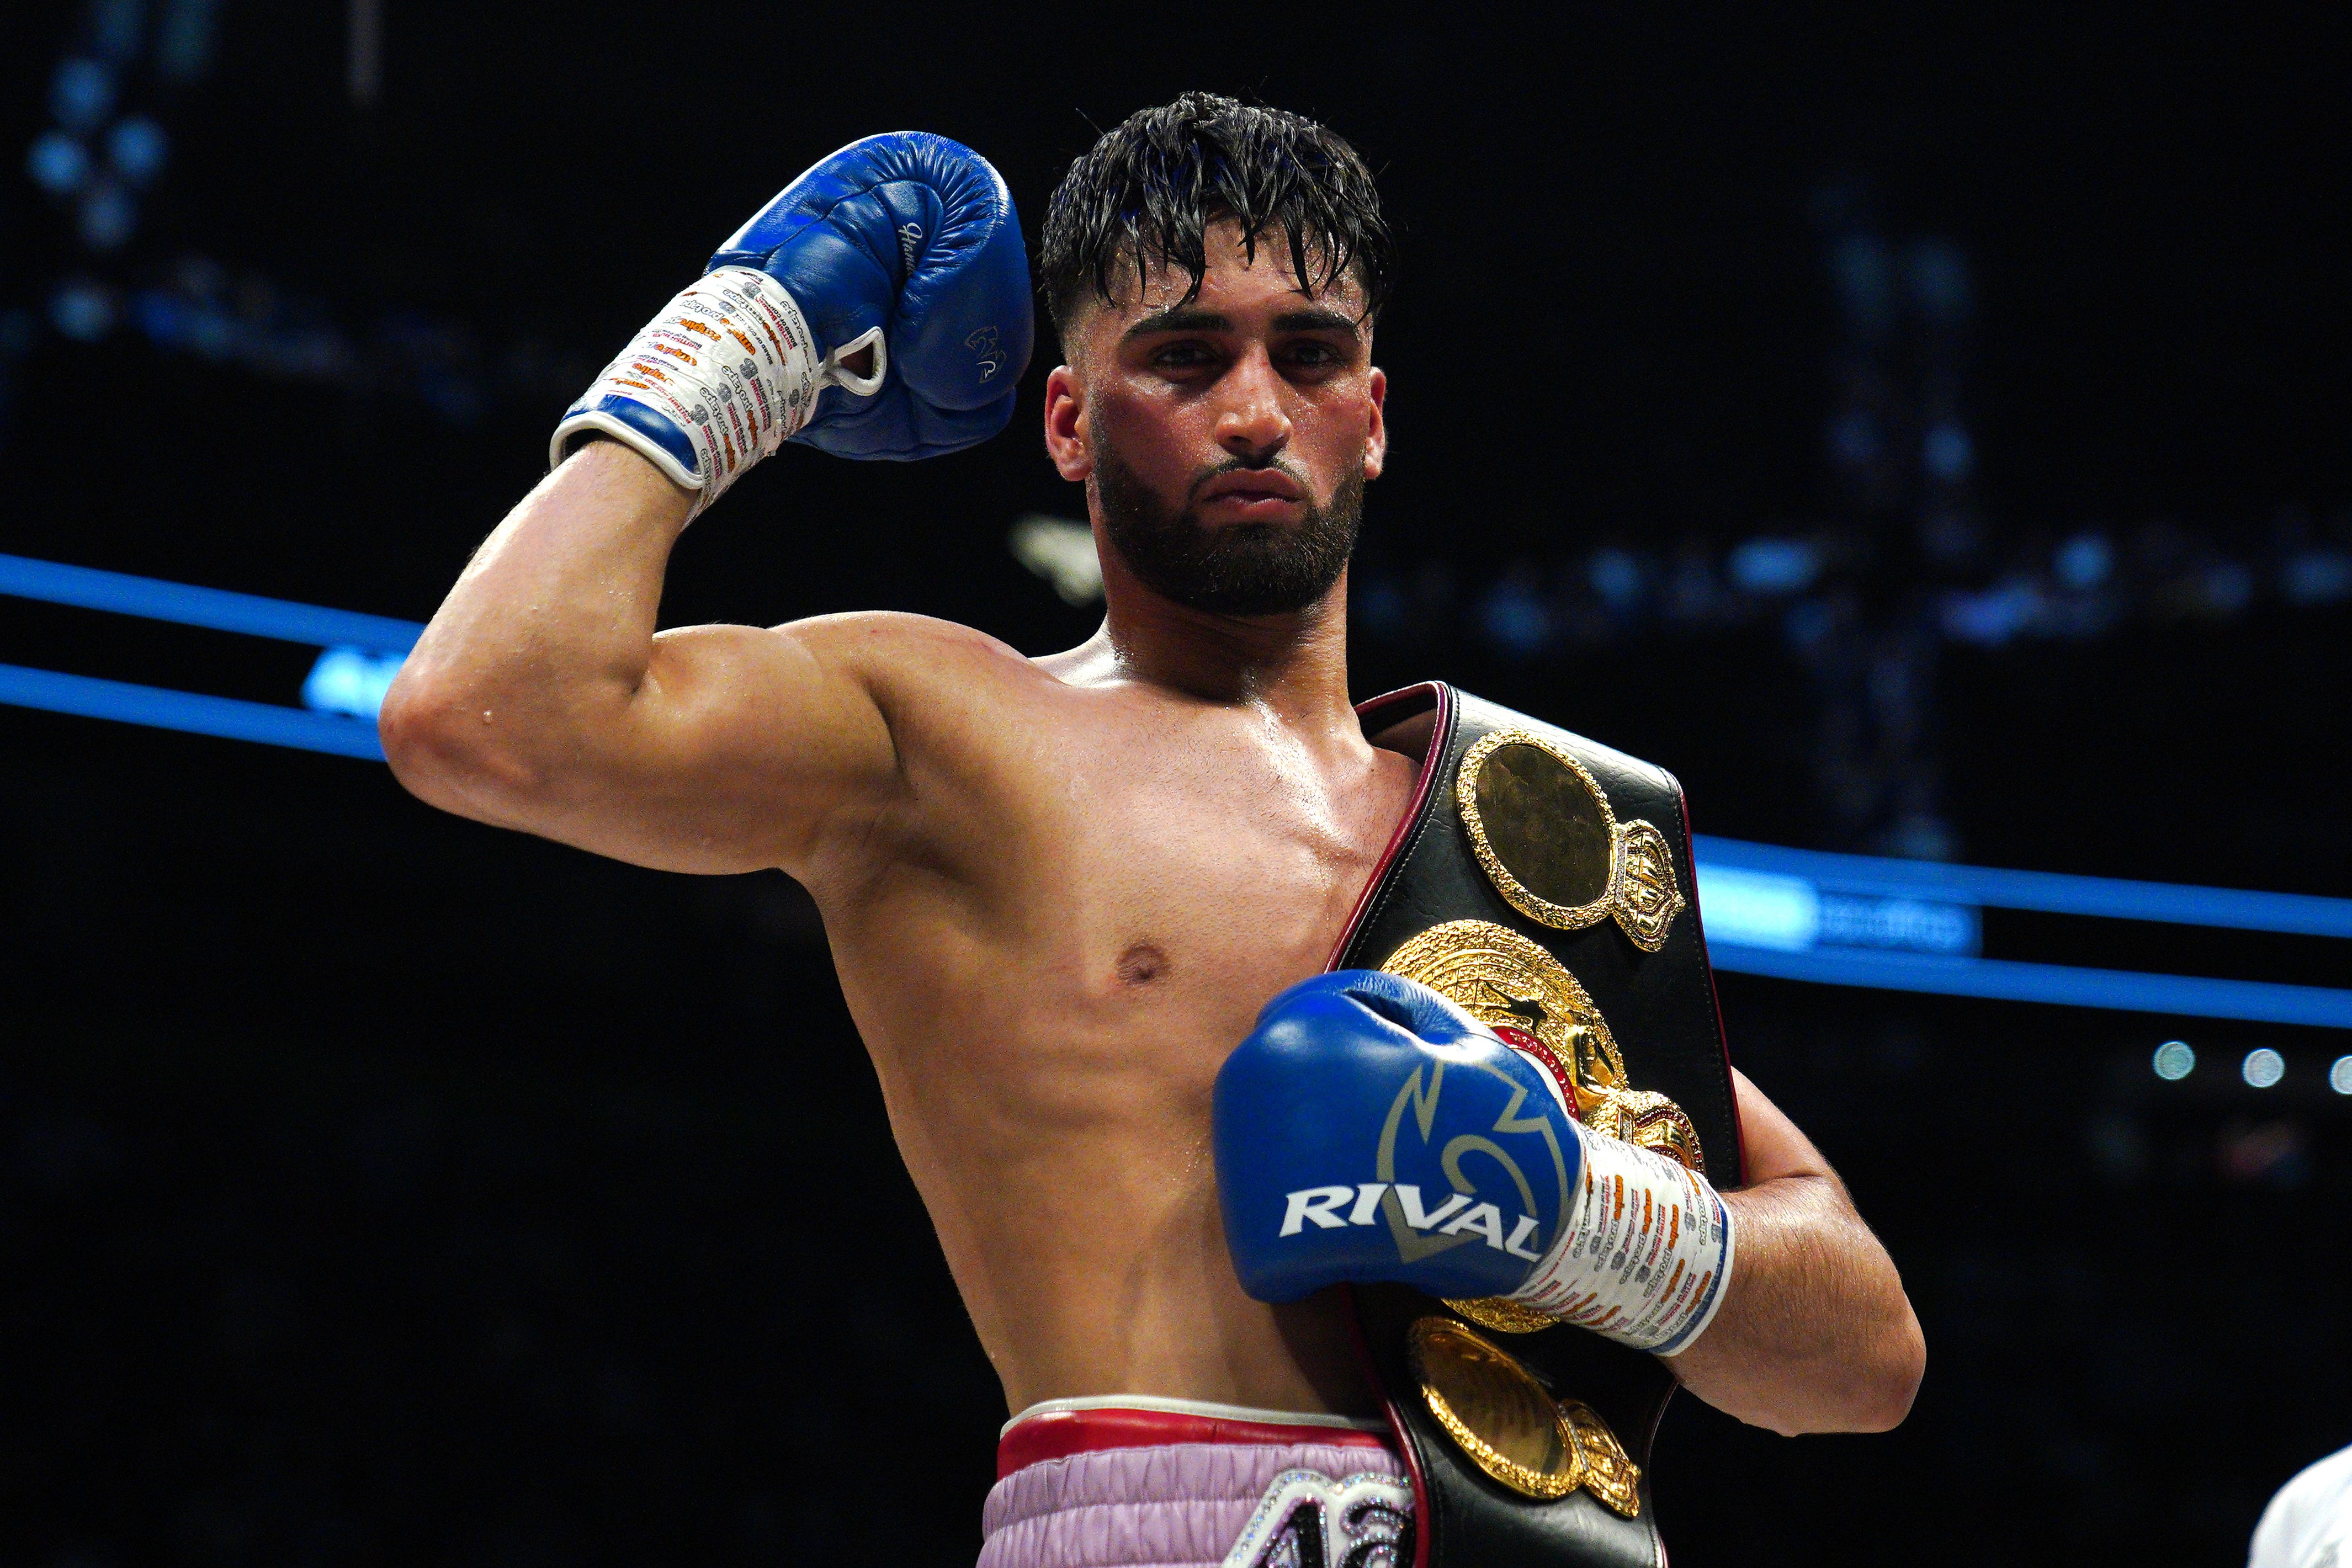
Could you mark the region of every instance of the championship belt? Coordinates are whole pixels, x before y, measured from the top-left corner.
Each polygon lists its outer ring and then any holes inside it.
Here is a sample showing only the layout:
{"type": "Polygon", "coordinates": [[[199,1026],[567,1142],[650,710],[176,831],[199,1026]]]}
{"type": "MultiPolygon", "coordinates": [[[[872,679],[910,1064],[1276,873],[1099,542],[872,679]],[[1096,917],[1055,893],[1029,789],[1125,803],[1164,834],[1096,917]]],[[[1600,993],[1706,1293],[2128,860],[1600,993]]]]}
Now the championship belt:
{"type": "MultiPolygon", "coordinates": [[[[1378,746],[1422,758],[1414,799],[1339,944],[1332,967],[1384,969],[1432,986],[1552,1071],[1584,1124],[1674,1157],[1724,1188],[1738,1186],[1742,1155],[1727,1059],[1698,912],[1680,785],[1664,770],[1439,683],[1380,696],[1358,709],[1364,734],[1378,746]]],[[[1659,1359],[1503,1300],[1441,1301],[1400,1285],[1353,1286],[1362,1339],[1412,1479],[1418,1524],[1414,1568],[1655,1568],[1664,1561],[1648,1478],[1654,1436],[1677,1380],[1659,1359]]]]}

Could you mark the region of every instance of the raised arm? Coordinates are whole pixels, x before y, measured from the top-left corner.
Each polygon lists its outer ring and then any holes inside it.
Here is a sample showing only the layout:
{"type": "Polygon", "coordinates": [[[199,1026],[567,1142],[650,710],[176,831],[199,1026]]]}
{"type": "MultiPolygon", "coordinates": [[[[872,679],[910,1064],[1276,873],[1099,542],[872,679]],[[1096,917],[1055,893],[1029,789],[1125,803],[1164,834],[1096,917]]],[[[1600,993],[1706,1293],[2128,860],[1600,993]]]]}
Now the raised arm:
{"type": "Polygon", "coordinates": [[[387,695],[380,722],[387,756],[400,781],[421,798],[446,810],[649,866],[688,872],[733,872],[803,863],[820,822],[885,786],[894,768],[892,741],[868,682],[876,624],[863,616],[810,622],[775,630],[716,625],[655,635],[665,564],[695,498],[626,446],[596,441],[572,455],[514,509],[468,565],[387,695]]]}
{"type": "Polygon", "coordinates": [[[1687,1387],[1711,1405],[1748,1423],[1792,1436],[1810,1432],[1882,1431],[1900,1424],[1910,1407],[1925,1366],[1924,1339],[1893,1262],[1857,1213],[1841,1180],[1802,1133],[1743,1075],[1734,1072],[1749,1185],[1723,1196],[1737,1225],[1738,1258],[1720,1310],[1706,1333],[1670,1363],[1687,1387]]]}
{"type": "Polygon", "coordinates": [[[977,154],[945,139],[902,131],[854,143],[806,172],[719,249],[705,277],[669,302],[563,417],[551,447],[556,469],[502,524],[471,562],[388,694],[381,720],[387,755],[404,785],[442,808],[659,868],[715,873],[805,865],[827,824],[851,823],[893,783],[898,762],[879,693],[892,656],[920,657],[919,623],[900,616],[832,617],[775,629],[710,627],[654,634],[667,558],[688,520],[788,439],[850,458],[924,458],[984,441],[1006,423],[1033,333],[1020,226],[1001,179],[977,154]]]}

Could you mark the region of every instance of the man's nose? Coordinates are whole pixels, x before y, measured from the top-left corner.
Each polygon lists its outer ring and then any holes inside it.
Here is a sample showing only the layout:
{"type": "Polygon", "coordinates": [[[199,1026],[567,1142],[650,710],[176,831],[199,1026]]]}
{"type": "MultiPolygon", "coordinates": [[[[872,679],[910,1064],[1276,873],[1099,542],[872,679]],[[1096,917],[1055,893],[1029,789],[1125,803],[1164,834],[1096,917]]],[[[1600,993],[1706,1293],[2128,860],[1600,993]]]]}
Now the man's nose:
{"type": "Polygon", "coordinates": [[[1224,379],[1225,405],[1218,418],[1216,434],[1220,444],[1233,455],[1261,462],[1269,460],[1286,446],[1292,434],[1292,423],[1283,405],[1286,387],[1262,346],[1255,346],[1232,368],[1224,379]]]}

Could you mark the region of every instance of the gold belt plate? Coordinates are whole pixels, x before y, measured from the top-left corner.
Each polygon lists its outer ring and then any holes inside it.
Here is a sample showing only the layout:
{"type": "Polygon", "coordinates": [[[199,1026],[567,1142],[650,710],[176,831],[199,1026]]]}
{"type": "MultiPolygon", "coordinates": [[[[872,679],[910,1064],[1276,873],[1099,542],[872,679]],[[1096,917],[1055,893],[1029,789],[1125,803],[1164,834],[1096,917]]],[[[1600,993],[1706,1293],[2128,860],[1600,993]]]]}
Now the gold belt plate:
{"type": "Polygon", "coordinates": [[[1662,948],[1675,916],[1685,906],[1666,841],[1655,826],[1638,819],[1620,823],[1593,775],[1577,758],[1533,731],[1507,727],[1484,736],[1465,753],[1457,773],[1455,803],[1477,861],[1507,903],[1532,920],[1561,930],[1579,930],[1612,917],[1629,938],[1647,952],[1662,948]]]}
{"type": "Polygon", "coordinates": [[[1479,1469],[1497,1482],[1531,1499],[1552,1501],[1582,1487],[1611,1511],[1629,1519],[1639,1515],[1639,1471],[1601,1416],[1580,1402],[1555,1400],[1536,1377],[1515,1358],[1463,1323],[1431,1315],[1415,1321],[1408,1333],[1412,1370],[1431,1415],[1479,1469]]]}

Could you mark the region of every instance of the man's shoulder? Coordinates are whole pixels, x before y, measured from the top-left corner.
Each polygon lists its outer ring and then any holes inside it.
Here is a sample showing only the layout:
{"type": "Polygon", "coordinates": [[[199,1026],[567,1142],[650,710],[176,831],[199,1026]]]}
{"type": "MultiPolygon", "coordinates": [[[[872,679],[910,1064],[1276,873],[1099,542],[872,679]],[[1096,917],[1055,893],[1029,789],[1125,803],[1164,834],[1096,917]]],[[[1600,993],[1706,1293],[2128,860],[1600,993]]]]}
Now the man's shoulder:
{"type": "Polygon", "coordinates": [[[772,629],[778,634],[799,643],[824,657],[849,662],[870,675],[918,680],[944,677],[960,680],[1000,674],[1005,678],[1035,678],[1034,664],[1007,643],[974,628],[939,618],[901,612],[863,611],[823,615],[785,623],[772,629]]]}
{"type": "Polygon", "coordinates": [[[903,756],[910,747],[974,760],[1041,724],[1051,724],[1054,699],[1068,691],[1063,680],[1004,641],[964,624],[924,615],[890,612],[854,612],[794,622],[774,629],[817,659],[856,680],[881,712],[903,756]]]}

